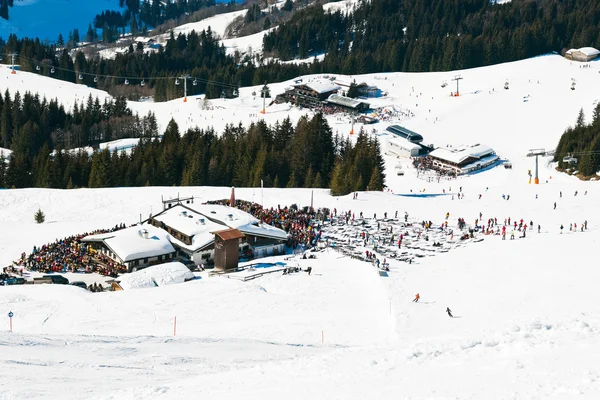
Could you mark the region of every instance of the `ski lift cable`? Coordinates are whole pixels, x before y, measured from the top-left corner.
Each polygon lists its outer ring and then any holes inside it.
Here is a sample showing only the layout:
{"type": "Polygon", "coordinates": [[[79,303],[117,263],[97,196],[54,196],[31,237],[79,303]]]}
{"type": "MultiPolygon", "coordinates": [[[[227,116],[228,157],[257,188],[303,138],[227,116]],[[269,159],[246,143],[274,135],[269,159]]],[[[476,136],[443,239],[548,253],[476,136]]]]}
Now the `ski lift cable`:
{"type": "MultiPolygon", "coordinates": [[[[89,76],[106,79],[129,80],[146,80],[146,82],[152,80],[176,80],[181,76],[162,76],[158,77],[146,76],[141,77],[137,76],[110,75],[106,74],[97,74],[86,72],[79,72],[78,75],[89,76]]],[[[201,78],[200,77],[188,76],[188,79],[209,85],[221,86],[230,89],[237,89],[239,85],[201,78]]],[[[70,73],[78,73],[75,71],[70,69],[53,66],[51,68],[57,71],[62,71],[70,73]]],[[[37,63],[37,60],[19,56],[21,60],[29,61],[33,63],[37,63]]]]}

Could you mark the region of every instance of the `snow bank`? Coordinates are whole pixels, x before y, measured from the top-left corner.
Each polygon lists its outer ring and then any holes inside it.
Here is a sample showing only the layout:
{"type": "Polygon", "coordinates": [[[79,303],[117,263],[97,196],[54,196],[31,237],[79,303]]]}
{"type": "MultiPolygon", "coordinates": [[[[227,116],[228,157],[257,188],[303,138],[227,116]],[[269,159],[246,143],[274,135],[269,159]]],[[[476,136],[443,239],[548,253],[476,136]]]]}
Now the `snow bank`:
{"type": "Polygon", "coordinates": [[[127,274],[120,278],[119,283],[123,289],[135,289],[162,286],[181,283],[194,279],[193,273],[183,264],[179,262],[170,262],[149,267],[133,273],[127,274]]]}

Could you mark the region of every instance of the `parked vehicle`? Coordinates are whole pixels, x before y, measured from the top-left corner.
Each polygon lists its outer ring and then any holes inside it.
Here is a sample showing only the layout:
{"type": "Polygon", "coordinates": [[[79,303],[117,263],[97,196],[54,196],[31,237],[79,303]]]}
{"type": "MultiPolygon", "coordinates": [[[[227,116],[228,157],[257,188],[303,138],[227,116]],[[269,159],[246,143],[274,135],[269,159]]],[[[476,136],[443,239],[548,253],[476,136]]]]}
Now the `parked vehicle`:
{"type": "Polygon", "coordinates": [[[44,275],[43,278],[49,278],[52,282],[54,284],[69,284],[69,280],[63,276],[61,275],[44,275]]]}
{"type": "Polygon", "coordinates": [[[85,282],[79,281],[74,281],[76,282],[71,282],[70,285],[79,287],[83,289],[87,290],[87,284],[85,282]]]}
{"type": "Polygon", "coordinates": [[[6,285],[22,285],[26,283],[26,281],[24,278],[18,277],[11,277],[5,280],[5,282],[6,285]]]}

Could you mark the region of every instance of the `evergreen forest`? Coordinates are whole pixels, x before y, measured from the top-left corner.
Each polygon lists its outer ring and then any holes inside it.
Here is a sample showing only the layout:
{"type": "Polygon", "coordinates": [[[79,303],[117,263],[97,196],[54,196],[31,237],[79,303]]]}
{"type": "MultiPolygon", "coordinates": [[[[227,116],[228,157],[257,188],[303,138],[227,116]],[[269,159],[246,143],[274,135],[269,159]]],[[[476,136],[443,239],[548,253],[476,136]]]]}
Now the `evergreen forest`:
{"type": "Polygon", "coordinates": [[[262,180],[266,187],[303,187],[330,188],[334,194],[345,194],[355,190],[383,190],[385,175],[379,142],[363,132],[358,133],[356,145],[334,133],[322,114],[301,118],[295,126],[287,119],[270,126],[261,121],[247,127],[228,125],[220,135],[212,129],[190,129],[182,135],[175,121],[171,120],[162,136],[158,131],[154,115],[150,114],[142,118],[132,115],[123,97],[101,103],[90,96],[85,104],[76,104],[72,112],[68,112],[54,100],[48,101],[30,93],[11,95],[7,91],[0,99],[0,136],[2,146],[12,150],[9,156],[0,155],[0,188],[44,187],[52,188],[195,185],[232,186],[260,186],[262,180]],[[129,153],[97,149],[99,143],[124,137],[140,137],[140,143],[129,153]],[[91,146],[96,149],[91,156],[84,150],[64,150],[76,146],[91,146]]]}
{"type": "Polygon", "coordinates": [[[583,110],[580,110],[574,127],[569,127],[563,134],[556,149],[554,161],[557,161],[560,169],[576,169],[584,177],[595,177],[597,172],[600,171],[600,103],[598,103],[594,109],[591,123],[586,124],[583,110]],[[574,168],[563,161],[563,158],[571,156],[577,159],[578,165],[574,168]]]}

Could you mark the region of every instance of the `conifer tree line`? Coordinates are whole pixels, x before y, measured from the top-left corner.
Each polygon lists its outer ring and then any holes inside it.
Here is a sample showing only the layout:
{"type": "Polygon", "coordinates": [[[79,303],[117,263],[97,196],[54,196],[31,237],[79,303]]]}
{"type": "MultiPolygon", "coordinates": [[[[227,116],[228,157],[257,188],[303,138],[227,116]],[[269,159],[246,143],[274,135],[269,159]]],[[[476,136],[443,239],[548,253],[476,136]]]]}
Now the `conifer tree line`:
{"type": "Polygon", "coordinates": [[[324,13],[321,5],[315,5],[295,14],[293,18],[264,36],[264,51],[284,59],[296,57],[304,58],[321,53],[327,53],[322,65],[325,71],[350,74],[356,74],[387,71],[436,71],[469,68],[522,59],[554,51],[561,52],[564,48],[600,45],[600,3],[596,0],[550,0],[514,1],[499,5],[489,0],[463,0],[459,1],[437,0],[361,0],[354,12],[324,13]]]}
{"type": "MultiPolygon", "coordinates": [[[[294,127],[289,118],[268,127],[262,120],[247,127],[228,125],[220,136],[212,129],[189,129],[182,137],[175,121],[171,120],[161,138],[151,134],[142,136],[140,144],[129,153],[111,152],[107,149],[94,152],[91,157],[85,151],[73,152],[61,150],[51,153],[52,136],[45,136],[37,123],[27,122],[13,139],[12,152],[7,162],[0,156],[0,187],[42,187],[51,188],[106,187],[157,185],[259,187],[262,181],[266,187],[298,187],[331,188],[333,194],[340,195],[357,190],[383,190],[385,176],[384,165],[377,139],[360,132],[355,145],[347,138],[334,134],[322,114],[317,114],[311,118],[303,116],[294,127]]],[[[72,115],[67,114],[65,119],[75,119],[72,115]]]]}
{"type": "Polygon", "coordinates": [[[159,135],[155,116],[150,114],[142,118],[133,115],[124,98],[100,101],[89,96],[86,102],[75,103],[72,110],[68,111],[56,100],[49,100],[27,92],[22,95],[17,91],[12,97],[8,90],[0,98],[0,147],[11,150],[11,154],[0,156],[0,187],[65,187],[79,185],[85,187],[88,183],[89,158],[86,152],[68,155],[64,154],[63,149],[87,146],[97,146],[101,142],[127,137],[151,137],[159,135]]]}
{"type": "Polygon", "coordinates": [[[570,155],[578,159],[578,164],[576,168],[582,176],[595,176],[600,169],[600,102],[594,109],[591,123],[586,124],[583,110],[580,110],[574,127],[570,127],[563,133],[556,149],[554,161],[558,161],[559,167],[565,169],[570,166],[563,162],[564,157],[570,155]]]}

